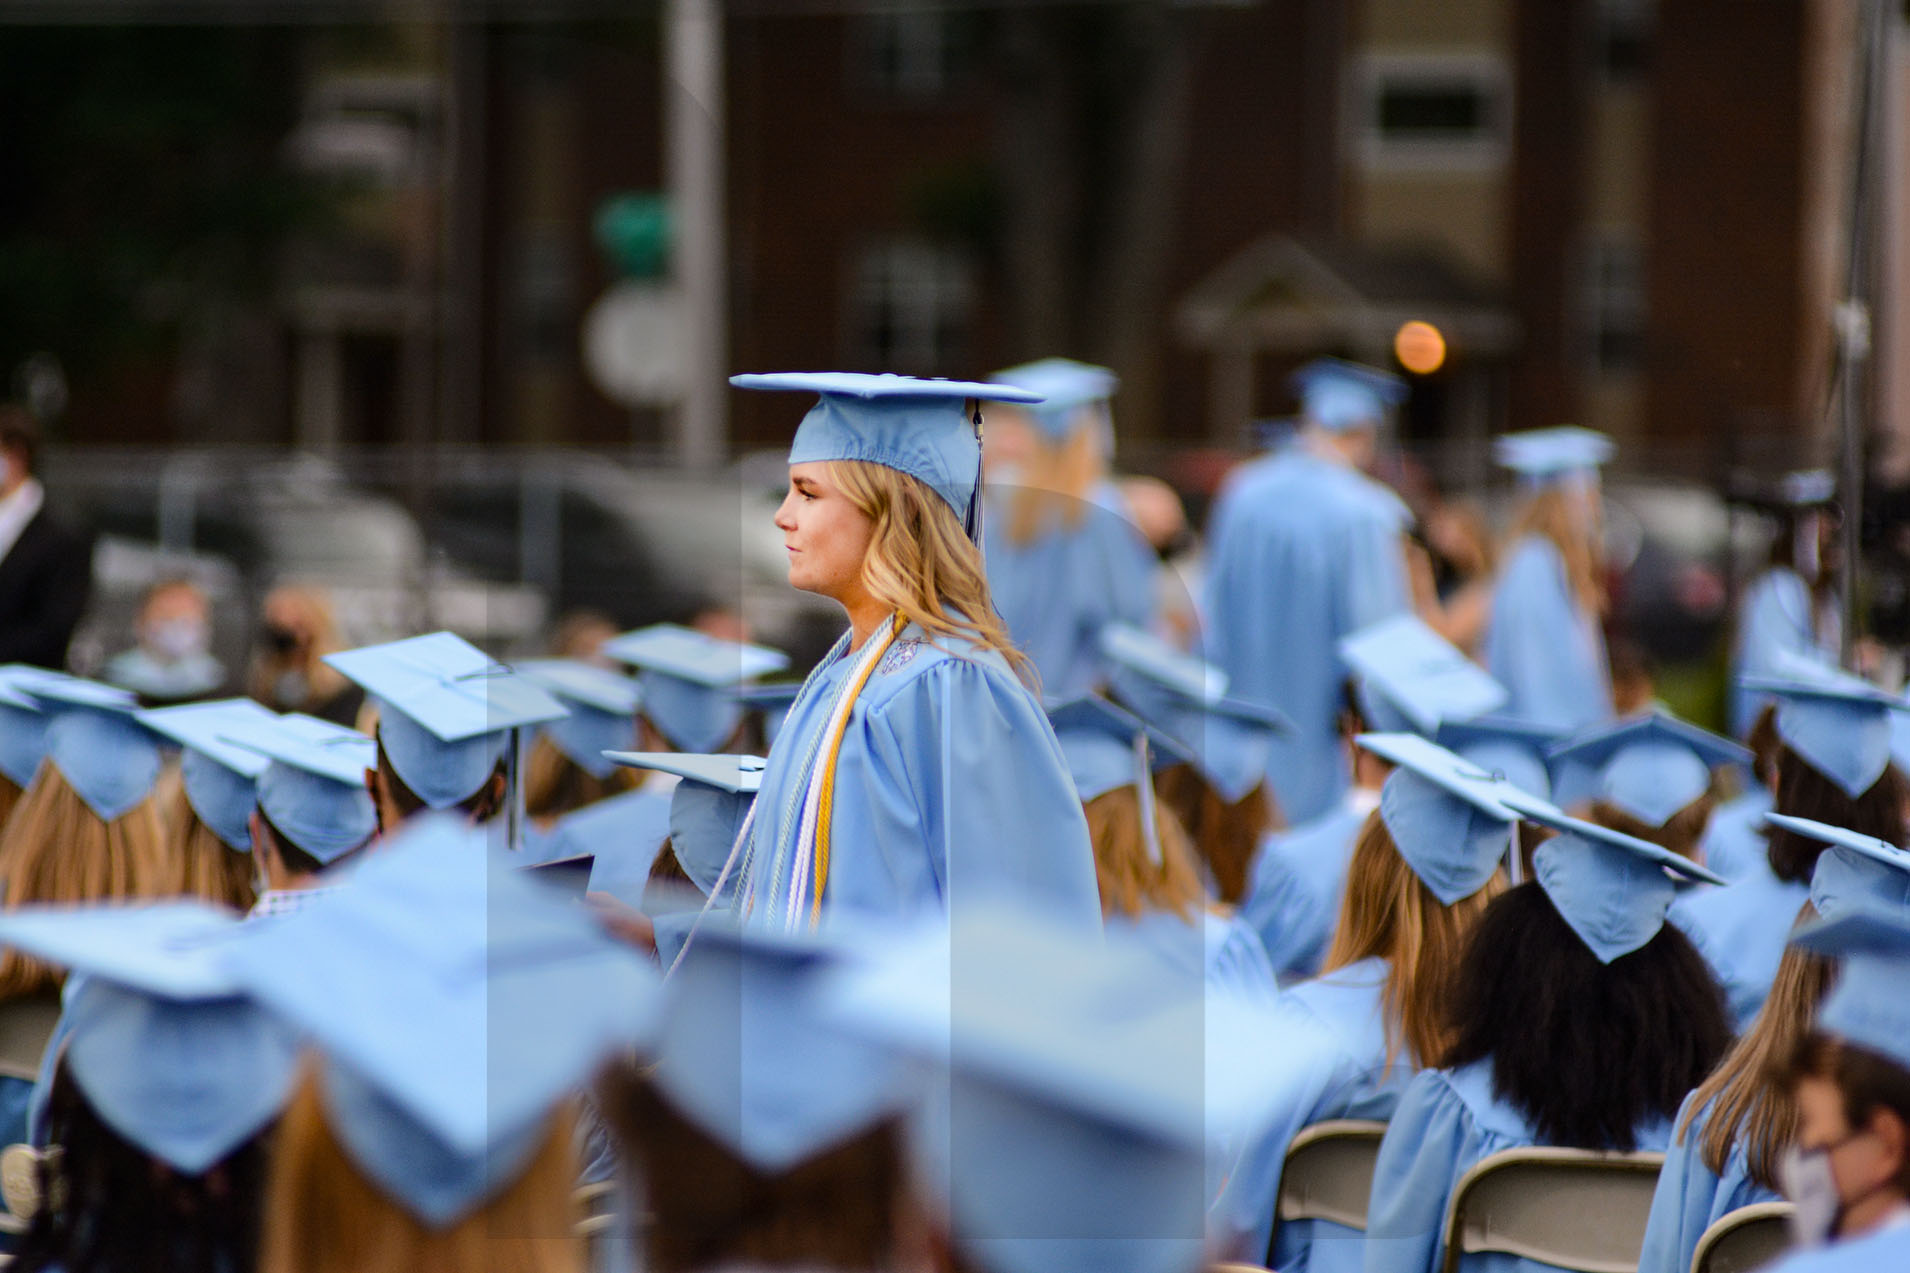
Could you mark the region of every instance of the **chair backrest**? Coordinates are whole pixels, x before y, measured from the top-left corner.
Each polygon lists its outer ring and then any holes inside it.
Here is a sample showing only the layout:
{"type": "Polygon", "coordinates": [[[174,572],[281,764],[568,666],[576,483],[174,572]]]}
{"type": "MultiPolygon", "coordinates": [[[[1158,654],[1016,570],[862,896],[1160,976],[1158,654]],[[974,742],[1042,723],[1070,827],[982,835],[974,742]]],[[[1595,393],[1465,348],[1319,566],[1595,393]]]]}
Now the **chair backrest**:
{"type": "Polygon", "coordinates": [[[1710,1225],[1701,1236],[1694,1250],[1693,1273],[1750,1273],[1773,1262],[1787,1251],[1791,1243],[1789,1226],[1794,1207],[1789,1202],[1773,1201],[1754,1204],[1731,1211],[1710,1225]]]}
{"type": "Polygon", "coordinates": [[[55,993],[29,996],[0,1003],[0,1076],[22,1079],[30,1083],[36,1081],[43,1053],[57,1025],[62,1007],[59,995],[55,993]]]}
{"type": "Polygon", "coordinates": [[[1463,1176],[1452,1194],[1445,1225],[1445,1273],[1456,1273],[1466,1253],[1503,1252],[1586,1273],[1636,1273],[1658,1174],[1665,1156],[1660,1153],[1620,1153],[1536,1147],[1506,1150],[1483,1159],[1463,1176]]]}
{"type": "Polygon", "coordinates": [[[1304,1127],[1291,1141],[1283,1165],[1277,1205],[1277,1217],[1281,1223],[1320,1218],[1364,1232],[1374,1167],[1386,1122],[1348,1119],[1324,1121],[1304,1127]]]}

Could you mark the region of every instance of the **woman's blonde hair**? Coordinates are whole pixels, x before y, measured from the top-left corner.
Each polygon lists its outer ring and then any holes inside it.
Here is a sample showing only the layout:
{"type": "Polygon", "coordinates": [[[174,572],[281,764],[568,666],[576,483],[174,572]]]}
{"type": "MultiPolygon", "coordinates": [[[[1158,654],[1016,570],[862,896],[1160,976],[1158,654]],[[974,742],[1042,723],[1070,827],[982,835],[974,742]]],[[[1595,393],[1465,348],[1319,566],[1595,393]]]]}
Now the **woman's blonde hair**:
{"type": "Polygon", "coordinates": [[[526,761],[523,782],[525,815],[543,827],[564,815],[608,797],[635,789],[639,774],[634,770],[619,765],[603,778],[596,777],[561,751],[549,738],[540,734],[531,745],[526,761]]]}
{"type": "Polygon", "coordinates": [[[256,900],[252,853],[231,848],[201,820],[180,783],[165,797],[166,857],[177,871],[172,891],[197,897],[209,902],[242,911],[249,910],[256,900]]]}
{"type": "MultiPolygon", "coordinates": [[[[1812,1030],[1819,1007],[1835,981],[1837,961],[1794,945],[1786,945],[1768,996],[1754,1021],[1711,1074],[1695,1089],[1676,1134],[1681,1143],[1690,1132],[1695,1117],[1706,1105],[1712,1106],[1699,1140],[1699,1154],[1710,1171],[1720,1174],[1734,1146],[1743,1146],[1751,1179],[1767,1189],[1777,1190],[1776,1166],[1781,1153],[1797,1139],[1799,1116],[1794,1094],[1774,1076],[1812,1030]]],[[[1817,917],[1816,908],[1806,901],[1797,918],[1799,924],[1817,917]]]]}
{"type": "Polygon", "coordinates": [[[1087,512],[1089,495],[1096,483],[1106,476],[1107,467],[1095,429],[1080,421],[1059,444],[1050,442],[1035,429],[1036,440],[1019,474],[1007,510],[1007,537],[1012,544],[1026,545],[1057,522],[1069,530],[1079,527],[1087,512]]]}
{"type": "MultiPolygon", "coordinates": [[[[152,795],[111,823],[100,818],[82,799],[50,760],[44,762],[0,834],[0,900],[5,909],[40,903],[84,903],[168,895],[177,891],[179,871],[168,854],[158,798],[152,795]]],[[[0,1001],[56,990],[63,984],[63,973],[10,947],[0,954],[0,1001]]]]}
{"type": "Polygon", "coordinates": [[[1136,917],[1153,911],[1166,911],[1194,923],[1205,903],[1205,893],[1195,866],[1193,852],[1184,830],[1165,803],[1156,801],[1156,829],[1162,860],[1153,861],[1144,832],[1139,791],[1131,783],[1106,792],[1084,803],[1104,916],[1136,917]]]}
{"type": "Polygon", "coordinates": [[[1361,826],[1349,864],[1345,891],[1323,972],[1330,972],[1370,957],[1386,960],[1388,968],[1382,999],[1387,1037],[1386,1068],[1389,1072],[1403,1048],[1415,1065],[1435,1064],[1457,1036],[1448,1014],[1448,982],[1464,951],[1467,937],[1490,902],[1507,887],[1503,871],[1497,871],[1479,891],[1449,906],[1441,903],[1400,854],[1377,810],[1361,826]]]}
{"type": "Polygon", "coordinates": [[[23,793],[22,789],[9,778],[0,774],[0,828],[4,828],[5,822],[20,799],[23,793]]]}
{"type": "Polygon", "coordinates": [[[1229,802],[1190,764],[1178,764],[1160,773],[1156,782],[1163,801],[1172,810],[1186,832],[1197,858],[1206,863],[1219,901],[1236,906],[1244,896],[1253,856],[1266,832],[1280,825],[1271,794],[1263,781],[1239,801],[1229,802]]]}
{"type": "Polygon", "coordinates": [[[1606,608],[1602,555],[1594,533],[1582,525],[1582,520],[1571,504],[1574,495],[1556,484],[1545,487],[1534,494],[1518,514],[1511,537],[1512,543],[1530,535],[1540,536],[1552,543],[1563,559],[1568,583],[1586,613],[1601,616],[1606,608]]]}
{"type": "Polygon", "coordinates": [[[873,462],[840,460],[827,463],[830,479],[875,526],[862,568],[862,581],[870,596],[934,638],[965,640],[1000,653],[1025,684],[1034,682],[1032,662],[1014,645],[994,608],[980,552],[946,501],[918,478],[873,462]]]}
{"type": "Polygon", "coordinates": [[[430,1229],[363,1176],[346,1154],[326,1120],[314,1067],[308,1067],[275,1132],[258,1273],[582,1273],[585,1267],[583,1242],[573,1234],[578,1215],[573,1196],[577,1167],[572,1146],[572,1109],[567,1103],[549,1118],[540,1148],[516,1179],[486,1202],[444,1229],[430,1229]]]}

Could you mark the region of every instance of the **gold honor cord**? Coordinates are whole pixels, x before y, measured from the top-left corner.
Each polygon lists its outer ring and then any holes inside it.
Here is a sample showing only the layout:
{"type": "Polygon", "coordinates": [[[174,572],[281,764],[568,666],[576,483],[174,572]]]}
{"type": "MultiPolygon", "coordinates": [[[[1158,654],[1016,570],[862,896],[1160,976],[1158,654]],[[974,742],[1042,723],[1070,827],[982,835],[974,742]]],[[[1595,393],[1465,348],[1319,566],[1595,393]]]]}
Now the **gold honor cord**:
{"type": "Polygon", "coordinates": [[[811,913],[812,927],[819,925],[821,903],[829,871],[832,815],[837,762],[854,704],[866,683],[902,630],[904,617],[898,612],[892,620],[878,650],[864,661],[855,681],[847,689],[846,705],[835,725],[821,761],[823,766],[814,841],[814,883],[811,913]]]}

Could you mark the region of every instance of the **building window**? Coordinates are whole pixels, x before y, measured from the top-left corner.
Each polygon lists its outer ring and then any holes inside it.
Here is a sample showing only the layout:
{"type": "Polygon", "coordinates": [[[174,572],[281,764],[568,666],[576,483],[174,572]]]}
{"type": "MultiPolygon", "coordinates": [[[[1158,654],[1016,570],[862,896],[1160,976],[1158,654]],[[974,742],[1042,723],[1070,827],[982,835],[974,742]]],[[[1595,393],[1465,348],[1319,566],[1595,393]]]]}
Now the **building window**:
{"type": "Polygon", "coordinates": [[[1646,310],[1643,253],[1638,243],[1629,236],[1608,234],[1593,239],[1587,252],[1584,286],[1586,324],[1586,353],[1591,367],[1600,374],[1621,374],[1639,371],[1643,366],[1646,310]]]}
{"type": "Polygon", "coordinates": [[[887,102],[910,104],[932,103],[945,97],[956,87],[968,62],[968,38],[962,14],[922,4],[902,4],[867,11],[856,17],[854,36],[850,42],[852,79],[860,91],[887,102]]]}
{"type": "Polygon", "coordinates": [[[1615,84],[1638,84],[1648,76],[1656,21],[1656,0],[1598,0],[1593,12],[1592,52],[1597,72],[1605,82],[1615,84]]]}
{"type": "Polygon", "coordinates": [[[973,267],[965,252],[912,238],[879,243],[866,248],[855,261],[852,278],[850,350],[856,364],[888,371],[923,374],[946,374],[946,369],[963,361],[976,293],[973,267]]]}
{"type": "Polygon", "coordinates": [[[1376,54],[1368,57],[1355,81],[1361,98],[1350,117],[1360,122],[1360,154],[1370,168],[1472,169],[1496,166],[1505,161],[1509,133],[1511,92],[1504,61],[1490,54],[1449,53],[1445,54],[1376,54]]]}

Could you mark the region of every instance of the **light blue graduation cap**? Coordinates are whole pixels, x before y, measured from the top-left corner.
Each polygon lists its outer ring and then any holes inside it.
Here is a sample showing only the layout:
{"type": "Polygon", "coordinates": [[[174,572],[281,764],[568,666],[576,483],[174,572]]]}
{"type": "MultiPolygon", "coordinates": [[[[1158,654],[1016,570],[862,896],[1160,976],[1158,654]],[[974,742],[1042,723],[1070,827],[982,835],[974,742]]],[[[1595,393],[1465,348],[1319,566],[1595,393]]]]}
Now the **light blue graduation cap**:
{"type": "Polygon", "coordinates": [[[381,708],[377,739],[397,776],[431,809],[446,809],[469,798],[481,788],[504,757],[512,729],[556,720],[566,714],[563,705],[540,687],[502,665],[454,634],[444,631],[325,656],[326,662],[377,699],[381,708]]]}
{"type": "Polygon", "coordinates": [[[1829,847],[1818,857],[1811,881],[1810,898],[1819,915],[1829,916],[1853,904],[1872,904],[1910,912],[1910,852],[1877,838],[1803,818],[1777,814],[1765,814],[1765,822],[1823,843],[1829,847]]]}
{"type": "Polygon", "coordinates": [[[626,676],[576,659],[537,659],[516,661],[512,669],[558,698],[567,709],[567,715],[542,724],[541,731],[564,756],[599,780],[608,776],[616,767],[602,755],[605,751],[631,748],[635,740],[635,716],[641,696],[637,682],[626,676]]]}
{"type": "Polygon", "coordinates": [[[765,745],[773,745],[803,685],[802,681],[781,681],[740,686],[735,692],[737,700],[746,708],[762,713],[765,745]]]}
{"type": "Polygon", "coordinates": [[[1910,703],[1820,660],[1784,652],[1780,654],[1779,675],[1742,677],[1743,688],[1775,695],[1777,702],[1774,723],[1781,741],[1854,800],[1880,779],[1892,760],[1891,711],[1910,711],[1910,703]]]}
{"type": "Polygon", "coordinates": [[[356,731],[308,717],[285,717],[263,725],[228,729],[222,737],[266,758],[270,762],[255,781],[258,808],[271,825],[293,845],[325,866],[365,844],[377,830],[377,812],[365,784],[366,770],[376,765],[376,747],[372,740],[356,731]]]}
{"type": "Polygon", "coordinates": [[[64,1010],[64,1065],[94,1110],[117,1134],[187,1175],[201,1174],[264,1129],[279,1114],[296,1072],[299,1042],[296,1032],[244,997],[227,968],[225,945],[237,934],[238,917],[195,900],[145,905],[72,908],[28,907],[0,913],[0,943],[85,975],[69,981],[64,1010]]]}
{"type": "Polygon", "coordinates": [[[1074,431],[1080,408],[1108,402],[1118,387],[1119,379],[1111,369],[1058,357],[1050,357],[998,371],[990,379],[996,383],[1028,391],[1041,399],[1039,405],[1030,408],[1028,414],[1051,443],[1063,441],[1074,431]]]}
{"type": "Polygon", "coordinates": [[[1109,685],[1114,694],[1137,715],[1177,740],[1205,779],[1228,803],[1238,802],[1263,780],[1275,737],[1292,731],[1292,724],[1280,711],[1226,696],[1227,676],[1223,670],[1135,626],[1117,622],[1102,629],[1100,645],[1109,662],[1109,685]]]}
{"type": "Polygon", "coordinates": [[[45,754],[44,731],[47,715],[42,705],[24,688],[37,669],[16,664],[0,666],[0,773],[22,790],[30,784],[45,754]]]}
{"type": "Polygon", "coordinates": [[[1191,762],[1194,756],[1182,743],[1150,723],[1096,693],[1047,706],[1046,710],[1080,798],[1085,802],[1123,786],[1136,785],[1145,793],[1152,790],[1151,773],[1175,764],[1191,762]]]}
{"type": "MultiPolygon", "coordinates": [[[[609,754],[614,762],[633,768],[669,773],[681,779],[672,793],[669,823],[672,849],[688,877],[706,896],[714,893],[760,784],[767,760],[751,755],[702,755],[679,753],[619,753],[609,754]]],[[[736,884],[733,877],[725,884],[726,892],[736,884]]]]}
{"type": "Polygon", "coordinates": [[[978,537],[981,443],[979,416],[968,415],[969,400],[1031,404],[1041,402],[1041,395],[1007,385],[901,376],[837,372],[812,373],[792,372],[732,376],[731,384],[743,389],[806,391],[822,395],[798,428],[789,456],[789,464],[854,459],[890,468],[922,480],[951,507],[972,539],[978,537]]]}
{"type": "Polygon", "coordinates": [[[271,762],[260,752],[228,740],[228,735],[248,729],[273,728],[277,716],[249,698],[233,698],[139,711],[135,717],[148,728],[172,740],[182,748],[181,774],[187,799],[198,819],[232,850],[250,852],[249,816],[257,803],[255,781],[271,762]]]}
{"type": "Polygon", "coordinates": [[[643,713],[672,746],[684,752],[708,753],[730,741],[743,712],[734,691],[747,681],[787,669],[789,660],[779,650],[727,640],[674,624],[659,624],[611,637],[602,647],[603,654],[639,669],[643,713]]]}
{"type": "Polygon", "coordinates": [[[1382,425],[1389,411],[1407,399],[1408,389],[1405,380],[1379,369],[1334,358],[1319,358],[1299,368],[1290,379],[1290,387],[1300,402],[1302,417],[1332,433],[1382,425]]]}
{"type": "Polygon", "coordinates": [[[1600,961],[1607,964],[1646,945],[1660,930],[1676,890],[1672,875],[1722,886],[1726,881],[1688,859],[1646,841],[1572,817],[1540,802],[1523,803],[1515,799],[1523,817],[1560,832],[1533,850],[1533,873],[1565,922],[1600,961]]]}
{"type": "Polygon", "coordinates": [[[1395,846],[1414,873],[1442,903],[1449,906],[1477,892],[1486,885],[1513,846],[1513,828],[1525,816],[1515,799],[1543,806],[1543,801],[1520,791],[1502,777],[1411,733],[1359,735],[1357,745],[1396,766],[1381,788],[1379,814],[1395,846]]]}
{"type": "Polygon", "coordinates": [[[757,1171],[779,1174],[899,1113],[913,1089],[896,1057],[838,1029],[826,1015],[823,986],[854,954],[854,947],[830,931],[781,934],[709,924],[701,929],[668,983],[653,1076],[657,1088],[679,1113],[757,1171]]]}
{"type": "Polygon", "coordinates": [[[1710,790],[1713,770],[1720,766],[1750,763],[1750,752],[1743,746],[1665,713],[1655,711],[1591,727],[1554,746],[1547,755],[1559,773],[1557,803],[1571,805],[1595,798],[1651,826],[1658,827],[1710,790]]]}
{"type": "Polygon", "coordinates": [[[1442,721],[1475,717],[1502,707],[1510,696],[1503,685],[1413,614],[1399,614],[1341,638],[1336,650],[1357,682],[1362,715],[1375,732],[1395,733],[1409,730],[1430,736],[1442,721]]]}
{"type": "Polygon", "coordinates": [[[1567,425],[1502,434],[1494,440],[1494,457],[1498,463],[1516,474],[1523,485],[1540,486],[1558,483],[1596,485],[1598,470],[1615,454],[1615,447],[1610,438],[1601,432],[1577,426],[1567,425]]]}
{"type": "Polygon", "coordinates": [[[1910,998],[1903,990],[1910,982],[1910,915],[1902,909],[1860,904],[1800,927],[1791,938],[1794,944],[1843,961],[1835,984],[1817,1013],[1816,1027],[1910,1069],[1910,998]]]}
{"type": "Polygon", "coordinates": [[[108,823],[123,816],[148,799],[160,774],[163,760],[157,736],[134,717],[132,704],[107,706],[81,705],[70,700],[58,705],[44,732],[46,756],[93,813],[108,823]]]}
{"type": "Polygon", "coordinates": [[[1497,773],[1521,790],[1556,803],[1550,769],[1545,758],[1547,748],[1560,739],[1559,729],[1494,713],[1468,719],[1442,721],[1433,736],[1433,741],[1489,773],[1497,773]]]}
{"type": "Polygon", "coordinates": [[[516,1179],[545,1141],[549,1114],[611,1055],[647,1041],[657,1011],[657,975],[644,958],[583,920],[575,904],[514,867],[512,857],[491,847],[486,832],[440,815],[412,820],[386,847],[348,868],[348,880],[324,902],[246,929],[230,947],[230,970],[253,996],[305,1032],[325,1057],[320,1083],[328,1123],[349,1158],[374,1185],[433,1229],[450,1225],[516,1179]]]}
{"type": "Polygon", "coordinates": [[[1782,476],[1776,485],[1775,494],[1778,502],[1786,507],[1800,509],[1818,507],[1831,503],[1835,499],[1837,483],[1836,475],[1825,468],[1791,471],[1782,476]]]}
{"type": "Polygon", "coordinates": [[[1257,1136],[1280,1097],[1280,1079],[1264,1060],[1284,1044],[1272,1007],[1189,977],[1159,950],[1112,931],[1103,937],[1065,929],[1051,916],[989,900],[961,910],[953,927],[919,925],[836,980],[835,1014],[844,1027],[924,1064],[935,1080],[908,1125],[910,1154],[925,1192],[945,1211],[951,1236],[970,1261],[991,1273],[1182,1273],[1203,1263],[1203,1211],[1211,1200],[1207,1171],[1227,1139],[1257,1136]]]}

